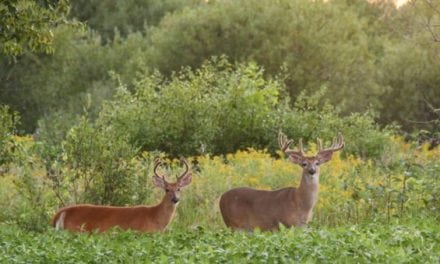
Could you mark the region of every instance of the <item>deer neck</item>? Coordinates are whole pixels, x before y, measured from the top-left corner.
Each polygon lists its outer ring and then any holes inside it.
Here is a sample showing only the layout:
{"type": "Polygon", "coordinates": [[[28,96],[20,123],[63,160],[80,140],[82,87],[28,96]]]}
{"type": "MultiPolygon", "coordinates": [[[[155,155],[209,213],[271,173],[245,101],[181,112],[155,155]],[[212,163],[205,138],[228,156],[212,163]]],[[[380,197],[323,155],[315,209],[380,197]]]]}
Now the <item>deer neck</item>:
{"type": "Polygon", "coordinates": [[[314,175],[310,175],[304,171],[303,173],[301,181],[296,193],[296,197],[298,204],[300,208],[307,211],[312,210],[316,202],[318,197],[319,185],[319,170],[314,175]]]}
{"type": "Polygon", "coordinates": [[[170,199],[165,195],[161,202],[156,206],[157,218],[158,222],[160,223],[164,223],[164,227],[168,225],[168,224],[171,220],[175,212],[176,206],[176,204],[170,201],[170,199]]]}

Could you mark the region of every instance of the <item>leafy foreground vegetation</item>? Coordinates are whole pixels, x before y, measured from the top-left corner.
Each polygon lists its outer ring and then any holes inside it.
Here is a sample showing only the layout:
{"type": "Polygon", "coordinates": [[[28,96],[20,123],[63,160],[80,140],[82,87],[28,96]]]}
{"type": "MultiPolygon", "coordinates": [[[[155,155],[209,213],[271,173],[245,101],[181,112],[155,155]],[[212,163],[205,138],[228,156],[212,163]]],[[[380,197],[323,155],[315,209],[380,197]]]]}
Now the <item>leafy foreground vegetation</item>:
{"type": "Polygon", "coordinates": [[[116,231],[101,235],[76,234],[52,231],[43,234],[23,231],[3,224],[0,228],[0,262],[5,263],[251,263],[277,263],[308,262],[331,263],[337,262],[364,263],[438,263],[440,259],[440,227],[435,221],[420,220],[407,224],[385,225],[373,223],[336,228],[285,229],[275,233],[266,232],[260,233],[231,232],[225,229],[215,230],[199,228],[193,230],[171,229],[164,233],[144,234],[116,231]]]}

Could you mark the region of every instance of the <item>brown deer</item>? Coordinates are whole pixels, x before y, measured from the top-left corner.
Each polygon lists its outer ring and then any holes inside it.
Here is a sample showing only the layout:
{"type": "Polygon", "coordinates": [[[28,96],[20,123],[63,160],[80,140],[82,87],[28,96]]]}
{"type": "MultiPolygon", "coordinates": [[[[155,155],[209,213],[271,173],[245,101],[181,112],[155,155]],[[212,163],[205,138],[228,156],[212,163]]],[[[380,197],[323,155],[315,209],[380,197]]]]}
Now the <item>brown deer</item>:
{"type": "Polygon", "coordinates": [[[280,223],[286,227],[296,226],[301,227],[305,226],[312,218],[312,211],[318,197],[319,181],[319,166],[331,159],[334,152],[340,150],[344,147],[344,140],[340,133],[329,149],[322,149],[322,145],[319,139],[317,143],[318,149],[317,155],[312,157],[306,157],[302,145],[302,138],[299,142],[299,151],[295,151],[289,148],[293,141],[288,139],[280,130],[278,138],[278,142],[281,149],[289,157],[290,161],[301,166],[303,169],[301,182],[298,188],[290,187],[272,191],[258,190],[246,187],[236,188],[228,191],[223,194],[220,199],[220,209],[225,225],[235,230],[251,230],[258,228],[265,231],[278,230],[280,223]]]}
{"type": "Polygon", "coordinates": [[[96,230],[99,232],[104,232],[113,227],[118,227],[125,230],[129,229],[144,232],[151,232],[164,230],[170,222],[175,212],[176,206],[179,201],[180,188],[190,184],[192,177],[188,164],[185,160],[182,160],[186,168],[184,173],[180,175],[175,183],[170,183],[166,181],[164,176],[160,176],[157,172],[157,168],[163,163],[157,158],[154,163],[154,185],[164,190],[165,194],[161,202],[157,206],[148,207],[143,205],[131,207],[98,206],[85,204],[66,207],[59,210],[52,219],[52,226],[58,229],[64,229],[72,231],[86,231],[90,232],[96,230]]]}

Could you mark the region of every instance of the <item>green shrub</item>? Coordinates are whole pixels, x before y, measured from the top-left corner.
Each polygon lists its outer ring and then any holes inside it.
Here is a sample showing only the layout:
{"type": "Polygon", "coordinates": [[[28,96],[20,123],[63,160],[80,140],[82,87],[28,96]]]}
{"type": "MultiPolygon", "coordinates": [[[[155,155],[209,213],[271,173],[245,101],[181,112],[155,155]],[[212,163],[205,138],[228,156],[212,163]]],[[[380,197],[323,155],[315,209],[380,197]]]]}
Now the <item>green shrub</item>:
{"type": "Polygon", "coordinates": [[[0,105],[0,167],[12,161],[13,159],[15,142],[13,136],[16,132],[16,127],[19,121],[19,117],[17,113],[11,111],[7,105],[0,105]]]}
{"type": "MultiPolygon", "coordinates": [[[[137,149],[133,147],[127,142],[123,136],[116,136],[111,127],[98,127],[93,124],[84,115],[75,126],[71,128],[62,144],[63,152],[62,151],[61,172],[57,176],[65,189],[67,197],[65,202],[70,203],[85,203],[120,205],[138,203],[145,200],[147,193],[145,192],[147,175],[143,170],[136,167],[137,163],[135,159],[137,153],[137,149]]],[[[145,161],[149,166],[150,160],[145,161]]]]}
{"type": "Polygon", "coordinates": [[[176,74],[169,80],[164,79],[160,74],[153,74],[142,77],[135,85],[135,90],[133,94],[125,89],[121,89],[116,99],[106,104],[97,122],[107,126],[114,126],[117,132],[127,135],[131,142],[147,150],[159,150],[175,156],[202,153],[227,153],[238,149],[252,146],[260,148],[264,147],[269,143],[267,135],[277,126],[278,113],[282,108],[278,98],[283,85],[277,80],[268,80],[263,77],[263,71],[254,64],[231,65],[223,57],[206,63],[201,69],[193,71],[186,69],[176,74]]]}
{"type": "Polygon", "coordinates": [[[169,79],[157,73],[142,76],[135,84],[133,93],[121,86],[115,99],[106,103],[97,121],[103,127],[111,126],[115,128],[115,132],[126,135],[132,144],[146,150],[159,150],[174,156],[182,155],[186,156],[205,153],[215,154],[225,154],[251,147],[259,149],[268,148],[273,152],[278,149],[276,138],[280,128],[297,141],[301,137],[308,141],[315,140],[318,136],[330,141],[340,130],[345,136],[348,143],[347,153],[358,154],[367,157],[380,157],[390,143],[391,129],[381,129],[374,123],[374,116],[370,113],[342,116],[338,109],[328,104],[321,105],[327,90],[322,89],[310,95],[302,93],[291,108],[284,84],[279,78],[265,78],[263,69],[253,63],[232,65],[223,57],[206,62],[199,70],[184,69],[169,79]]]}

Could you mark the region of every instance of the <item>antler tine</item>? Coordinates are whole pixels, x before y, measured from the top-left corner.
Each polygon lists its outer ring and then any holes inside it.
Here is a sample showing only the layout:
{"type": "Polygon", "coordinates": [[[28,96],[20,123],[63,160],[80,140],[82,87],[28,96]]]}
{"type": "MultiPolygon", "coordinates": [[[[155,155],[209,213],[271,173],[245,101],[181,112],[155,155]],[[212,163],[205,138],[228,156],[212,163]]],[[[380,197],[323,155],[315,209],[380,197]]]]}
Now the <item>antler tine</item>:
{"type": "Polygon", "coordinates": [[[185,172],[180,175],[182,176],[176,177],[179,179],[183,177],[187,174],[189,170],[189,166],[186,160],[187,159],[182,158],[181,160],[185,166],[185,172]]]}
{"type": "Polygon", "coordinates": [[[154,174],[158,177],[165,179],[164,175],[160,175],[157,173],[157,169],[161,164],[162,166],[162,160],[161,162],[160,158],[156,158],[154,161],[154,174]]]}
{"type": "Polygon", "coordinates": [[[318,151],[319,153],[322,149],[322,142],[320,138],[317,138],[317,145],[318,151]]]}
{"type": "Polygon", "coordinates": [[[293,141],[294,140],[288,140],[286,135],[283,134],[280,129],[278,137],[278,142],[280,149],[284,152],[289,149],[289,147],[293,141]]]}
{"type": "Polygon", "coordinates": [[[286,135],[284,135],[280,130],[279,132],[278,141],[280,149],[285,153],[288,155],[291,154],[299,154],[304,156],[304,152],[303,148],[302,139],[299,140],[299,151],[295,151],[291,149],[290,150],[290,146],[293,142],[293,140],[288,139],[286,135]]]}
{"type": "Polygon", "coordinates": [[[305,154],[303,147],[302,137],[301,139],[300,137],[299,144],[299,152],[302,153],[300,154],[304,156],[305,154]]]}
{"type": "Polygon", "coordinates": [[[339,143],[338,144],[340,149],[342,149],[345,145],[344,139],[342,133],[338,132],[338,139],[339,143]]]}
{"type": "Polygon", "coordinates": [[[338,133],[338,136],[334,138],[331,147],[327,149],[322,149],[322,145],[320,149],[318,145],[319,151],[320,152],[329,151],[334,152],[339,150],[343,148],[345,144],[344,141],[344,139],[341,133],[338,133]]]}
{"type": "Polygon", "coordinates": [[[333,149],[335,151],[340,149],[344,147],[344,141],[343,137],[341,133],[338,133],[338,135],[333,141],[333,145],[332,143],[331,149],[333,149]]]}

